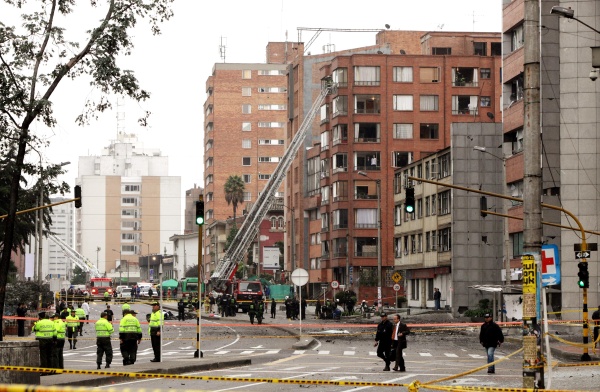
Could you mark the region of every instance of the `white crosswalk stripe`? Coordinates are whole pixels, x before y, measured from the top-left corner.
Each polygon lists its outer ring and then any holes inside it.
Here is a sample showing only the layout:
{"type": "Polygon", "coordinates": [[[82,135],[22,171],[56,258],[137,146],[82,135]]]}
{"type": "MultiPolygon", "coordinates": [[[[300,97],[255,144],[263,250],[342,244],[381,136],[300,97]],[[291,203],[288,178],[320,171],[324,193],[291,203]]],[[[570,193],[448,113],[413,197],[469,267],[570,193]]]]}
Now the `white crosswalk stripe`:
{"type": "Polygon", "coordinates": [[[426,357],[430,357],[433,355],[430,353],[426,352],[422,352],[418,354],[421,356],[426,357]]]}
{"type": "Polygon", "coordinates": [[[458,357],[458,355],[453,353],[444,353],[445,356],[454,358],[458,357]]]}
{"type": "Polygon", "coordinates": [[[280,352],[282,350],[278,349],[276,350],[269,350],[264,353],[266,354],[276,354],[280,352]]]}
{"type": "Polygon", "coordinates": [[[229,353],[229,351],[218,351],[213,354],[215,355],[223,355],[229,353]]]}
{"type": "Polygon", "coordinates": [[[344,351],[343,355],[355,355],[355,351],[344,351]]]}
{"type": "Polygon", "coordinates": [[[330,351],[319,351],[318,354],[321,355],[326,355],[330,354],[330,351]]]}
{"type": "Polygon", "coordinates": [[[293,352],[293,355],[299,355],[304,354],[305,350],[297,350],[293,352]]]}
{"type": "Polygon", "coordinates": [[[240,354],[242,355],[246,355],[251,354],[255,351],[253,350],[249,351],[242,351],[240,354]]]}

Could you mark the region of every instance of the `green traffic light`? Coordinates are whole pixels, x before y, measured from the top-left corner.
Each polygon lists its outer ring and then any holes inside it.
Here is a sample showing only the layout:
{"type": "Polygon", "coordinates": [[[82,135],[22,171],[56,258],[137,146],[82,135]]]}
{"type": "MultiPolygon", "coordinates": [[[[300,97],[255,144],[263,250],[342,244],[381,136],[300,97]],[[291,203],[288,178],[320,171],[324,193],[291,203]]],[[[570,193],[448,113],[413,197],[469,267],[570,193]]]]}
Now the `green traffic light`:
{"type": "Polygon", "coordinates": [[[581,288],[584,288],[585,286],[585,282],[581,280],[580,279],[577,283],[579,284],[577,285],[581,288]]]}
{"type": "Polygon", "coordinates": [[[409,213],[413,213],[414,211],[414,206],[410,205],[407,205],[406,208],[406,212],[409,213]]]}
{"type": "Polygon", "coordinates": [[[196,224],[199,225],[203,225],[204,223],[204,218],[200,216],[196,218],[196,224]]]}

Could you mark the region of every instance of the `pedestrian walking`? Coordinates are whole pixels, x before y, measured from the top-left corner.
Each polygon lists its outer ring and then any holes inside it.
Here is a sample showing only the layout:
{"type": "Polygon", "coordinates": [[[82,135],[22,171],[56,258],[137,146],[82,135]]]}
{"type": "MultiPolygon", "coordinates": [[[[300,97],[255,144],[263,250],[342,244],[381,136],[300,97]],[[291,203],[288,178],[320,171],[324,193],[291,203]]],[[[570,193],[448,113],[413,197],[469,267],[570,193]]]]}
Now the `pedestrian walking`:
{"type": "Polygon", "coordinates": [[[205,313],[209,313],[210,311],[211,306],[210,303],[210,297],[208,294],[205,296],[204,303],[205,313]]]}
{"type": "MultiPolygon", "coordinates": [[[[39,312],[39,320],[34,323],[33,330],[35,333],[35,337],[39,344],[40,368],[51,368],[52,364],[52,358],[54,342],[57,338],[57,332],[54,323],[48,318],[49,314],[45,312],[39,312]]],[[[47,373],[42,373],[42,375],[49,374],[47,373]]]]}
{"type": "Polygon", "coordinates": [[[393,324],[388,319],[386,313],[383,312],[380,314],[381,320],[377,327],[374,346],[377,347],[377,356],[383,359],[385,363],[384,371],[390,371],[390,366],[391,360],[390,355],[392,342],[392,338],[393,324]]]}
{"type": "Polygon", "coordinates": [[[395,365],[393,369],[395,371],[406,372],[405,363],[403,357],[403,349],[407,348],[407,341],[406,336],[410,334],[410,330],[407,325],[401,322],[401,318],[399,314],[395,314],[393,318],[394,327],[394,331],[392,335],[392,345],[395,349],[395,358],[390,358],[395,360],[395,365]]]}
{"type": "Polygon", "coordinates": [[[178,321],[184,321],[185,317],[185,304],[182,298],[180,298],[177,304],[178,312],[178,321]]]}
{"type": "Polygon", "coordinates": [[[149,329],[148,331],[151,338],[152,349],[154,353],[154,357],[151,362],[161,362],[161,327],[164,323],[164,319],[161,311],[160,310],[160,304],[157,302],[152,303],[152,304],[152,312],[150,316],[149,325],[148,323],[149,329]]]}
{"type": "Polygon", "coordinates": [[[19,303],[17,309],[16,308],[17,316],[20,318],[17,320],[18,332],[18,336],[20,337],[24,337],[25,335],[25,318],[27,314],[27,308],[25,304],[23,303],[19,303]]]}
{"type": "Polygon", "coordinates": [[[153,296],[153,291],[151,286],[148,290],[148,295],[151,300],[153,296]]]}
{"type": "Polygon", "coordinates": [[[103,356],[106,355],[106,363],[105,368],[109,368],[113,358],[113,351],[111,343],[111,336],[114,331],[112,324],[107,319],[108,316],[106,310],[100,313],[100,319],[95,324],[97,352],[96,357],[97,369],[101,369],[103,356]]]}
{"type": "Polygon", "coordinates": [[[52,359],[52,367],[59,369],[64,369],[64,357],[63,353],[65,341],[66,333],[66,323],[61,319],[57,313],[54,313],[51,318],[55,326],[57,333],[57,338],[54,347],[52,359]]]}
{"type": "MultiPolygon", "coordinates": [[[[494,362],[494,357],[495,349],[501,345],[504,341],[504,336],[500,327],[492,320],[492,316],[489,313],[484,315],[485,320],[481,327],[479,337],[480,342],[486,351],[488,364],[494,362]]],[[[495,374],[495,366],[493,365],[488,366],[488,374],[495,374]]]]}
{"type": "Polygon", "coordinates": [[[106,310],[103,312],[106,312],[107,316],[107,321],[112,323],[114,315],[114,312],[111,310],[110,305],[107,304],[106,306],[106,310]]]}
{"type": "Polygon", "coordinates": [[[271,305],[270,310],[271,314],[271,318],[275,318],[276,316],[276,303],[275,298],[272,298],[271,301],[271,305]]]}
{"type": "Polygon", "coordinates": [[[593,337],[594,335],[594,347],[596,348],[598,344],[598,338],[600,330],[600,305],[599,305],[597,310],[593,312],[591,317],[594,322],[593,337]]]}
{"type": "Polygon", "coordinates": [[[86,299],[82,305],[82,309],[84,310],[85,314],[85,320],[88,321],[89,319],[90,309],[88,301],[88,299],[86,299]]]}
{"type": "Polygon", "coordinates": [[[79,333],[79,336],[82,336],[82,333],[84,321],[82,320],[85,320],[85,312],[83,308],[81,302],[80,304],[79,302],[78,307],[76,310],[76,315],[80,321],[78,329],[79,333]]]}
{"type": "Polygon", "coordinates": [[[120,349],[123,359],[123,365],[125,366],[134,364],[137,357],[137,350],[142,338],[142,332],[140,323],[136,316],[137,312],[132,309],[128,309],[120,322],[119,329],[120,349]]]}
{"type": "Polygon", "coordinates": [[[77,337],[77,333],[79,325],[79,319],[76,315],[76,310],[71,308],[70,315],[66,317],[67,334],[68,342],[69,340],[70,349],[76,349],[77,337]]]}
{"type": "Polygon", "coordinates": [[[302,298],[301,305],[301,319],[304,320],[306,315],[306,312],[307,302],[305,298],[302,298]]]}
{"type": "Polygon", "coordinates": [[[434,288],[434,294],[433,299],[434,297],[435,310],[440,310],[441,308],[441,293],[438,288],[434,288]]]}

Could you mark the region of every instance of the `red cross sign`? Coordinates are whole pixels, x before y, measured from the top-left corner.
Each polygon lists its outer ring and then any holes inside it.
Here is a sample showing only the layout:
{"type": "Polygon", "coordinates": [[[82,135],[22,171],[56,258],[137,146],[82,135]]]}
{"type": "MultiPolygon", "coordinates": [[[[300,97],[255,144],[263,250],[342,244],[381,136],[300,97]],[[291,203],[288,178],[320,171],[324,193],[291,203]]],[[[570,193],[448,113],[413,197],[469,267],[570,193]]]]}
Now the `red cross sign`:
{"type": "Polygon", "coordinates": [[[553,285],[559,284],[561,280],[560,263],[560,257],[558,247],[559,246],[552,244],[548,245],[543,245],[542,248],[542,263],[541,261],[542,285],[543,287],[553,285]]]}

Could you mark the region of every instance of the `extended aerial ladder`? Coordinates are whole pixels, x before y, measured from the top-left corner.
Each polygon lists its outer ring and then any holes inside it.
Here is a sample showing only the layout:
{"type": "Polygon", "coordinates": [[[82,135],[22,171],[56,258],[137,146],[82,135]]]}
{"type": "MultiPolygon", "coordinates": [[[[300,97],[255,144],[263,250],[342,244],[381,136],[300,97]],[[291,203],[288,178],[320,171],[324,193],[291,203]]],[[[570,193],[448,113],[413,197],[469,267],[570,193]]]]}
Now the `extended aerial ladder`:
{"type": "Polygon", "coordinates": [[[85,272],[90,274],[90,277],[100,277],[102,276],[98,269],[87,259],[66,243],[58,237],[54,235],[49,235],[48,238],[59,246],[65,255],[85,272]]]}
{"type": "Polygon", "coordinates": [[[292,139],[282,158],[264,188],[251,208],[228,249],[225,255],[220,261],[211,277],[213,287],[219,291],[225,291],[228,285],[232,280],[237,270],[238,265],[256,235],[256,229],[269,210],[274,197],[292,163],[297,152],[304,142],[306,135],[324,100],[333,87],[329,84],[321,90],[320,94],[315,100],[311,108],[304,119],[296,134],[292,139]]]}

